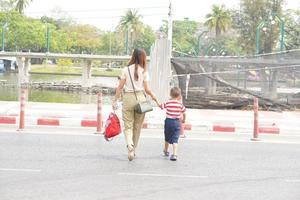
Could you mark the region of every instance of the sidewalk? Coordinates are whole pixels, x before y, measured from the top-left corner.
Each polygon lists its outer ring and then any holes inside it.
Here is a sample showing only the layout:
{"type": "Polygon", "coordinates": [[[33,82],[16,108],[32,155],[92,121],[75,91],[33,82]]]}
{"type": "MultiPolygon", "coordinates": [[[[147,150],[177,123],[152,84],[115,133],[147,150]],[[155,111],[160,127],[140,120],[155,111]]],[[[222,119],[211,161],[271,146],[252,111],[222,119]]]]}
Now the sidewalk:
{"type": "MultiPolygon", "coordinates": [[[[97,104],[73,104],[51,103],[26,102],[25,109],[25,126],[60,126],[76,128],[77,127],[96,127],[97,117],[97,104]]],[[[185,125],[185,130],[209,132],[248,133],[253,133],[253,111],[225,110],[211,110],[187,109],[187,121],[185,125]]],[[[300,134],[300,112],[277,112],[259,111],[259,133],[276,134],[300,134]]],[[[18,125],[19,121],[20,107],[19,102],[0,101],[0,130],[1,128],[1,124],[13,124],[18,125]]],[[[163,124],[165,116],[165,112],[159,109],[156,106],[152,112],[147,113],[143,127],[151,129],[163,129],[163,124]]],[[[102,109],[103,119],[104,123],[111,110],[111,105],[103,105],[102,109]]],[[[121,111],[120,109],[117,112],[121,119],[121,111]]]]}

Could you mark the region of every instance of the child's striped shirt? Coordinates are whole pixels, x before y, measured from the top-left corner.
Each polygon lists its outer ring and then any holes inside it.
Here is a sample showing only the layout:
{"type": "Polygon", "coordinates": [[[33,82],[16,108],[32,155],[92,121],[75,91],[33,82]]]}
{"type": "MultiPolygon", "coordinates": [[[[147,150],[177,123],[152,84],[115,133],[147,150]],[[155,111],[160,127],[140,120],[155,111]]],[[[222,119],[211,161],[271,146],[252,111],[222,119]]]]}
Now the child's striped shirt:
{"type": "Polygon", "coordinates": [[[166,116],[167,118],[176,119],[180,119],[182,112],[183,114],[186,110],[185,106],[179,101],[177,100],[168,100],[168,101],[162,104],[161,105],[161,109],[165,109],[166,111],[166,116]]]}

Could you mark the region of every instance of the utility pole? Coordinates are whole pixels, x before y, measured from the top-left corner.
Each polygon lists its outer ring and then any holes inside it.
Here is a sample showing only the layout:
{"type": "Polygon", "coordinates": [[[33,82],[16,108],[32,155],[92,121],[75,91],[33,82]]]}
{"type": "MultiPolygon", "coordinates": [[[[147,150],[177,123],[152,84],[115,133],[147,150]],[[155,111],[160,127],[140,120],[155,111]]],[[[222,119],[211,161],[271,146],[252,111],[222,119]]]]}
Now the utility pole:
{"type": "Polygon", "coordinates": [[[4,53],[5,48],[4,50],[5,40],[5,33],[4,32],[6,31],[7,27],[7,23],[6,23],[2,25],[2,50],[4,53]]]}
{"type": "Polygon", "coordinates": [[[2,50],[4,53],[4,26],[2,26],[2,50]]]}
{"type": "Polygon", "coordinates": [[[49,53],[50,47],[50,32],[48,22],[46,26],[46,31],[47,45],[47,53],[49,53]]]}
{"type": "MultiPolygon", "coordinates": [[[[112,38],[111,37],[112,31],[110,31],[109,34],[109,53],[110,57],[112,53],[112,38]]],[[[112,63],[110,59],[109,68],[111,68],[112,63]]]]}
{"type": "Polygon", "coordinates": [[[126,30],[125,39],[125,55],[128,55],[128,33],[129,29],[127,26],[126,30]]]}
{"type": "Polygon", "coordinates": [[[170,42],[170,46],[171,44],[170,48],[172,52],[172,29],[173,25],[172,27],[173,22],[172,15],[172,0],[170,0],[169,6],[169,10],[168,17],[169,15],[168,26],[168,39],[170,42]]]}
{"type": "Polygon", "coordinates": [[[112,38],[111,37],[112,31],[110,31],[109,34],[109,55],[113,54],[112,53],[112,38]]]}

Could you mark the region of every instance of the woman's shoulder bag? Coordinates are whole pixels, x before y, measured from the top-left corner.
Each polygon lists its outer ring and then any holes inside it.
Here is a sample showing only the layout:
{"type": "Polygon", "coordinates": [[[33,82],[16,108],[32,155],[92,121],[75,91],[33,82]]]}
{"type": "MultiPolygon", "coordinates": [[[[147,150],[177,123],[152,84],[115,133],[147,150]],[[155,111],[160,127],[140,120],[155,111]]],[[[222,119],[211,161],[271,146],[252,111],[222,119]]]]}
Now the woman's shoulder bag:
{"type": "MultiPolygon", "coordinates": [[[[145,113],[153,110],[153,108],[151,102],[146,98],[146,101],[140,102],[138,102],[138,103],[134,108],[135,112],[138,113],[145,113]]],[[[135,95],[137,101],[139,101],[138,100],[135,89],[131,75],[129,68],[128,66],[128,71],[129,75],[132,85],[135,95]]],[[[146,96],[146,95],[144,92],[145,98],[146,96]]]]}

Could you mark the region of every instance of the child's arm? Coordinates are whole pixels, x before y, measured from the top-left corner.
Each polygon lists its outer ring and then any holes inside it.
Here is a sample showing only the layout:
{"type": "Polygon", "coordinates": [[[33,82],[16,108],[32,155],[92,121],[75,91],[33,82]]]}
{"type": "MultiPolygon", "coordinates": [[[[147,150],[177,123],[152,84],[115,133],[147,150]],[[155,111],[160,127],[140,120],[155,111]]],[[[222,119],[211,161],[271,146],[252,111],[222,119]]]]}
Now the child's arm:
{"type": "Polygon", "coordinates": [[[186,113],[185,112],[181,115],[183,116],[182,119],[182,123],[185,123],[186,117],[186,113]]]}
{"type": "Polygon", "coordinates": [[[162,107],[161,106],[160,102],[156,99],[154,100],[158,107],[162,107]]]}

